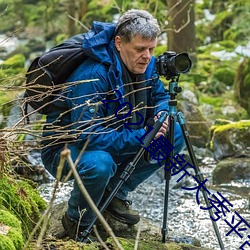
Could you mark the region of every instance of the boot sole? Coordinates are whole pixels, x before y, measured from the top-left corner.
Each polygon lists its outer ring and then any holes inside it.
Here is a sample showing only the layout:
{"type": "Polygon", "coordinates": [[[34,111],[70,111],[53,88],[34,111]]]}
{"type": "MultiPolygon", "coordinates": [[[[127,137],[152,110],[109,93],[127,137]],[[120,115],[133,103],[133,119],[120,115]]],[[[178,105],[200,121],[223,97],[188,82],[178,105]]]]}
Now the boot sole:
{"type": "Polygon", "coordinates": [[[105,210],[106,213],[118,221],[124,224],[130,225],[134,225],[138,223],[140,220],[138,221],[137,222],[125,219],[124,218],[124,217],[119,216],[116,214],[112,213],[109,211],[105,210]]]}

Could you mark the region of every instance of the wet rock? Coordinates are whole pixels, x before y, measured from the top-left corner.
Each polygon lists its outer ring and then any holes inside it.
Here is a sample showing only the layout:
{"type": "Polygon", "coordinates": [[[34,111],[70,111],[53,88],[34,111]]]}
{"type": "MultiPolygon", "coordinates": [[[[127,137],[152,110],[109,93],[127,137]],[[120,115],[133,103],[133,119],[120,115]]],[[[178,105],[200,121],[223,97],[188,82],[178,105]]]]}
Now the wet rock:
{"type": "Polygon", "coordinates": [[[236,122],[231,122],[227,124],[223,125],[216,125],[211,128],[211,132],[210,149],[213,151],[214,157],[217,161],[227,157],[237,156],[241,155],[250,156],[250,120],[243,120],[236,122]]]}
{"type": "Polygon", "coordinates": [[[231,181],[236,180],[243,180],[250,179],[250,167],[249,169],[250,163],[250,158],[244,157],[237,158],[233,158],[229,157],[219,162],[213,172],[213,183],[215,184],[228,183],[231,181]]]}

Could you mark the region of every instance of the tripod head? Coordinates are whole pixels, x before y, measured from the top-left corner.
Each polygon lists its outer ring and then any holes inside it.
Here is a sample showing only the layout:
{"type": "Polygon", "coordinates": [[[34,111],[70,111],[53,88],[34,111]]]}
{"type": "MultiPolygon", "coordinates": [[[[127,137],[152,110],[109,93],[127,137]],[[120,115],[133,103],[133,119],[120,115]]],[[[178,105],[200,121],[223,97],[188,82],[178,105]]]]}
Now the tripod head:
{"type": "Polygon", "coordinates": [[[179,85],[178,87],[179,76],[177,76],[176,79],[174,78],[173,77],[169,83],[169,91],[168,89],[170,96],[170,100],[176,99],[175,98],[175,96],[182,91],[182,89],[179,85]]]}

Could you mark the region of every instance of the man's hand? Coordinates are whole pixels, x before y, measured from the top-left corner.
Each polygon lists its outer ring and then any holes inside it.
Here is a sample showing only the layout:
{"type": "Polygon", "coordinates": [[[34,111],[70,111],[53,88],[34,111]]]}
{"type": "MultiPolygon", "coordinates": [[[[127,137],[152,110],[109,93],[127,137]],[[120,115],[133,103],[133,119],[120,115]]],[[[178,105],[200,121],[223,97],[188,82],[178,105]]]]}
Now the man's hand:
{"type": "MultiPolygon", "coordinates": [[[[156,139],[163,135],[164,137],[169,130],[169,122],[168,115],[167,117],[163,123],[161,127],[157,133],[155,137],[155,139],[156,139]]],[[[157,114],[154,118],[155,122],[157,121],[163,111],[162,111],[158,113],[157,114]]]]}

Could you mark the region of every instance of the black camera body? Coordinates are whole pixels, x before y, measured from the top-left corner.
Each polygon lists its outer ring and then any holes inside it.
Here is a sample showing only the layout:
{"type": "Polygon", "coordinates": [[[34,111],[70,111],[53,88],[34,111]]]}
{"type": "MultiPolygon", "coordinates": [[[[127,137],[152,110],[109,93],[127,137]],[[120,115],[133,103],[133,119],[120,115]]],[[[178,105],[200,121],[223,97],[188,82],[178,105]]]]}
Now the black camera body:
{"type": "Polygon", "coordinates": [[[164,76],[169,80],[180,75],[182,73],[187,73],[190,69],[192,65],[192,61],[187,53],[183,53],[177,54],[173,51],[168,51],[166,52],[165,52],[157,58],[156,62],[156,66],[157,72],[160,76],[164,76]]]}

